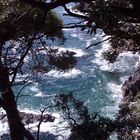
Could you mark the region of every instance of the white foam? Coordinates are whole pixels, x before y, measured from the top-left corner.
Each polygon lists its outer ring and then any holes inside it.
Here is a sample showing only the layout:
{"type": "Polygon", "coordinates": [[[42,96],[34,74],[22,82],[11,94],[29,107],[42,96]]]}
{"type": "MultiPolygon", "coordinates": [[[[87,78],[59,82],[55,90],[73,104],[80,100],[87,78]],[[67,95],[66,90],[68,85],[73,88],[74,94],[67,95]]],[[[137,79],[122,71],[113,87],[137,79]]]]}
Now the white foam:
{"type": "Polygon", "coordinates": [[[113,94],[110,95],[110,99],[114,101],[115,101],[116,104],[119,104],[121,101],[123,97],[122,94],[122,89],[121,91],[122,84],[118,84],[111,82],[110,81],[107,85],[109,91],[110,90],[113,94]]]}
{"type": "MultiPolygon", "coordinates": [[[[92,62],[98,65],[100,70],[114,73],[122,73],[127,71],[131,71],[130,68],[133,69],[136,67],[137,67],[137,61],[139,61],[139,56],[137,54],[133,54],[129,52],[120,54],[115,63],[110,63],[104,59],[102,54],[109,49],[110,49],[110,45],[106,43],[104,43],[100,49],[98,49],[95,55],[95,59],[92,62]]],[[[107,90],[111,92],[113,94],[109,94],[109,99],[113,101],[111,102],[115,105],[108,105],[104,107],[101,109],[104,114],[105,112],[105,115],[112,118],[116,113],[119,109],[119,105],[121,102],[123,97],[122,94],[122,89],[121,91],[122,84],[124,80],[122,79],[124,78],[120,77],[121,79],[119,84],[115,83],[117,82],[110,81],[108,82],[106,86],[107,86],[107,90]]]]}
{"type": "Polygon", "coordinates": [[[138,53],[134,54],[131,52],[123,52],[125,53],[121,53],[117,58],[115,62],[111,64],[112,63],[108,64],[108,67],[104,66],[100,67],[104,70],[107,70],[113,72],[117,72],[121,73],[121,72],[123,73],[128,71],[129,72],[134,72],[138,66],[140,61],[140,57],[138,53]]]}
{"type": "MultiPolygon", "coordinates": [[[[24,82],[23,83],[26,81],[27,86],[29,83],[29,85],[33,83],[33,81],[29,75],[30,74],[22,74],[22,75],[17,73],[15,80],[15,83],[20,83],[24,82]]],[[[12,80],[12,77],[10,77],[10,80],[12,80]]],[[[19,84],[19,85],[20,85],[21,84],[19,84]]]]}
{"type": "Polygon", "coordinates": [[[9,127],[7,122],[3,123],[0,121],[0,135],[6,134],[8,131],[9,127]]]}
{"type": "Polygon", "coordinates": [[[120,106],[114,105],[116,106],[108,105],[106,106],[104,106],[101,110],[101,111],[105,116],[106,117],[110,117],[111,119],[115,119],[115,115],[117,111],[118,112],[120,108],[118,107],[120,106]]]}
{"type": "Polygon", "coordinates": [[[39,93],[35,94],[36,97],[44,97],[45,95],[41,92],[37,92],[39,93]]]}
{"type": "Polygon", "coordinates": [[[110,45],[106,43],[105,43],[101,45],[103,46],[102,47],[97,49],[95,53],[95,59],[91,62],[98,64],[100,66],[108,64],[108,62],[104,59],[102,55],[103,53],[103,52],[107,51],[110,47],[110,45]]]}
{"type": "MultiPolygon", "coordinates": [[[[47,113],[55,117],[55,118],[54,122],[48,122],[44,123],[44,122],[41,123],[40,132],[48,132],[50,134],[54,134],[52,135],[58,136],[57,139],[58,140],[63,140],[68,138],[70,134],[70,129],[67,121],[65,121],[61,115],[62,114],[56,113],[51,113],[51,114],[47,112],[44,113],[47,113]]],[[[21,110],[27,113],[28,113],[39,114],[37,115],[41,114],[39,110],[27,109],[23,109],[25,110],[21,110]]],[[[37,126],[39,122],[31,124],[30,124],[26,126],[26,128],[30,128],[33,131],[37,131],[37,126]]]]}
{"type": "Polygon", "coordinates": [[[127,79],[128,81],[128,79],[130,75],[125,76],[120,77],[120,79],[119,79],[121,83],[124,83],[127,79]]]}
{"type": "Polygon", "coordinates": [[[46,75],[54,78],[74,78],[82,74],[83,72],[75,68],[73,68],[73,69],[65,72],[54,70],[49,71],[46,75]]]}
{"type": "Polygon", "coordinates": [[[34,85],[29,88],[34,92],[37,93],[39,92],[39,89],[37,87],[38,83],[34,83],[34,85]]]}
{"type": "Polygon", "coordinates": [[[113,82],[109,82],[108,84],[107,82],[107,90],[111,92],[112,93],[108,95],[110,101],[112,101],[112,104],[109,104],[105,106],[102,108],[101,109],[102,114],[106,116],[112,118],[110,119],[115,119],[115,114],[119,111],[120,107],[119,106],[122,100],[123,96],[122,97],[122,92],[121,88],[122,84],[117,84],[113,82]]]}
{"type": "MultiPolygon", "coordinates": [[[[68,7],[70,10],[70,11],[76,14],[86,16],[86,14],[81,12],[75,8],[73,7],[77,5],[71,5],[73,4],[69,5],[68,7]]],[[[88,4],[83,5],[86,6],[84,8],[86,9],[88,6],[88,4]]]]}
{"type": "MultiPolygon", "coordinates": [[[[7,122],[3,123],[0,119],[0,135],[2,135],[6,133],[7,133],[7,132],[9,128],[8,123],[7,122]]],[[[5,114],[5,112],[1,107],[0,109],[0,115],[3,114],[5,114]]]]}
{"type": "MultiPolygon", "coordinates": [[[[53,46],[52,49],[58,49],[58,54],[61,54],[61,52],[71,51],[76,53],[73,55],[76,57],[81,57],[87,54],[87,53],[82,50],[83,49],[71,48],[67,48],[55,46],[53,46]]],[[[40,52],[44,53],[45,54],[46,54],[46,50],[41,50],[40,52]]],[[[45,47],[48,48],[49,51],[49,47],[45,47]]]]}
{"type": "Polygon", "coordinates": [[[120,53],[115,62],[114,63],[110,63],[103,58],[102,53],[107,50],[109,49],[109,44],[104,44],[102,48],[97,51],[96,58],[96,59],[92,62],[97,64],[99,65],[101,70],[110,72],[115,73],[121,73],[128,72],[132,73],[136,70],[139,65],[140,61],[140,57],[139,53],[135,53],[135,54],[131,52],[126,52],[120,53]]]}
{"type": "Polygon", "coordinates": [[[114,132],[109,136],[109,140],[118,140],[118,134],[115,132],[114,132]]]}
{"type": "MultiPolygon", "coordinates": [[[[54,113],[56,114],[52,113],[54,114],[50,114],[53,115],[55,117],[55,121],[53,122],[42,123],[40,128],[40,132],[48,132],[49,134],[53,134],[54,136],[58,136],[57,139],[58,140],[63,140],[68,138],[70,134],[70,130],[68,126],[68,123],[62,119],[62,117],[58,114],[54,113]]],[[[37,129],[38,121],[37,123],[31,124],[25,127],[29,128],[32,128],[33,131],[37,131],[37,129]]]]}
{"type": "Polygon", "coordinates": [[[33,96],[40,97],[44,97],[45,95],[44,96],[43,91],[42,93],[38,87],[38,84],[40,83],[36,82],[31,86],[30,85],[30,89],[35,95],[33,96]]]}
{"type": "Polygon", "coordinates": [[[118,75],[118,78],[119,80],[113,82],[110,78],[110,80],[107,85],[107,90],[113,93],[108,96],[110,100],[112,100],[114,105],[108,105],[104,107],[101,109],[104,114],[105,112],[105,115],[111,117],[117,113],[119,109],[119,104],[120,104],[123,98],[121,87],[124,82],[128,77],[128,76],[132,75],[135,70],[136,70],[139,65],[140,61],[140,57],[139,53],[135,53],[135,54],[131,52],[124,52],[120,54],[119,55],[114,63],[110,63],[104,59],[102,53],[110,49],[110,45],[106,43],[104,43],[100,49],[96,51],[95,55],[95,59],[92,62],[98,65],[100,70],[104,71],[119,74],[119,73],[122,75],[118,75]],[[119,84],[116,83],[119,82],[119,84]]]}
{"type": "MultiPolygon", "coordinates": [[[[40,128],[40,132],[46,132],[50,134],[52,134],[57,137],[57,140],[62,140],[67,139],[70,135],[71,131],[70,133],[70,129],[67,121],[65,121],[61,115],[62,114],[55,113],[51,113],[53,114],[48,113],[49,114],[55,117],[55,118],[54,122],[45,122],[47,123],[42,122],[40,128]]],[[[9,129],[7,121],[6,123],[2,123],[0,120],[0,135],[6,134],[7,133],[9,129]]],[[[30,129],[30,131],[37,131],[37,126],[39,122],[31,124],[24,126],[28,129],[30,129]]],[[[37,115],[41,114],[39,110],[27,109],[23,108],[25,109],[19,109],[23,112],[37,114],[37,115]]],[[[46,113],[48,112],[44,112],[46,113]]]]}

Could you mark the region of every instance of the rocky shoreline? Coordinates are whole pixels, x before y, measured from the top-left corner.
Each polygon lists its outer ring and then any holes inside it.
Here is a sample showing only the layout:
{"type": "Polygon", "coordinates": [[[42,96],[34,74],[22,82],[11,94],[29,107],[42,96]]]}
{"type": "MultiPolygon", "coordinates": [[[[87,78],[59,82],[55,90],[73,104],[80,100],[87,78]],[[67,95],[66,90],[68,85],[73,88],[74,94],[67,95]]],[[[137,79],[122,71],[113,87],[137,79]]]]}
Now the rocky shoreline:
{"type": "MultiPolygon", "coordinates": [[[[140,65],[135,72],[130,76],[128,78],[123,84],[121,88],[123,97],[121,104],[120,102],[120,107],[119,111],[117,115],[116,121],[118,122],[122,122],[124,124],[124,128],[121,128],[119,132],[117,134],[119,139],[125,140],[129,139],[130,140],[137,139],[135,140],[140,140],[140,65]],[[127,122],[126,124],[124,123],[127,122]],[[132,124],[130,123],[133,122],[132,124]]],[[[110,63],[114,63],[119,54],[121,53],[130,51],[134,53],[140,53],[140,46],[137,47],[133,45],[131,43],[123,46],[117,46],[116,48],[111,45],[111,48],[105,52],[103,53],[103,57],[110,63]]]]}
{"type": "Polygon", "coordinates": [[[140,138],[140,67],[138,67],[137,72],[136,70],[132,76],[129,76],[128,80],[126,80],[122,86],[122,90],[123,98],[122,103],[120,105],[120,110],[118,116],[118,121],[125,121],[127,120],[129,122],[136,122],[129,126],[126,125],[120,133],[119,135],[122,135],[130,139],[132,138],[132,140],[134,139],[139,140],[140,138]]]}
{"type": "Polygon", "coordinates": [[[124,102],[132,101],[136,95],[137,96],[139,93],[140,95],[139,90],[140,92],[140,66],[135,73],[131,76],[127,79],[129,80],[126,80],[124,84],[122,86],[123,95],[124,99],[124,102]]]}
{"type": "Polygon", "coordinates": [[[123,103],[121,104],[126,105],[127,105],[133,115],[134,118],[139,119],[140,117],[140,68],[139,66],[137,70],[132,76],[131,75],[128,79],[122,86],[123,95],[124,99],[123,97],[123,103]]]}

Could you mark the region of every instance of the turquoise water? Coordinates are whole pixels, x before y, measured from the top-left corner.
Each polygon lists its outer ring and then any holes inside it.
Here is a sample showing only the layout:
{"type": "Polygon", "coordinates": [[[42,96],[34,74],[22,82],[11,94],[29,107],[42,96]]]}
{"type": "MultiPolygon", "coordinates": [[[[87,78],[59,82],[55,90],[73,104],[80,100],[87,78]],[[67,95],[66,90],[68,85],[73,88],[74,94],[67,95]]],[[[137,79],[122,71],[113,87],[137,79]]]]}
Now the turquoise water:
{"type": "MultiPolygon", "coordinates": [[[[69,49],[77,53],[76,56],[77,62],[76,66],[72,70],[65,72],[61,72],[54,70],[46,74],[42,74],[40,73],[36,75],[31,75],[31,77],[35,79],[31,81],[34,83],[26,87],[25,87],[21,94],[26,95],[20,98],[18,102],[20,108],[27,108],[37,110],[52,103],[55,96],[57,94],[73,92],[74,95],[85,103],[91,112],[101,111],[102,115],[107,115],[113,117],[117,111],[113,108],[116,107],[116,102],[112,98],[113,92],[109,90],[108,83],[112,82],[119,85],[121,82],[117,79],[119,74],[113,74],[104,71],[100,69],[100,67],[96,61],[99,61],[96,55],[97,54],[97,50],[101,50],[103,47],[103,43],[88,50],[85,50],[86,47],[92,43],[97,42],[101,40],[101,30],[98,30],[98,33],[95,35],[91,35],[87,34],[87,31],[82,31],[79,29],[64,29],[63,31],[66,39],[63,44],[58,40],[54,42],[48,39],[48,44],[62,49],[69,49]]],[[[79,19],[72,18],[67,16],[63,17],[62,15],[64,11],[60,7],[57,11],[64,21],[64,24],[70,23],[75,23],[79,21],[79,19]]],[[[13,88],[17,94],[18,89],[20,91],[21,86],[17,86],[13,88]]]]}

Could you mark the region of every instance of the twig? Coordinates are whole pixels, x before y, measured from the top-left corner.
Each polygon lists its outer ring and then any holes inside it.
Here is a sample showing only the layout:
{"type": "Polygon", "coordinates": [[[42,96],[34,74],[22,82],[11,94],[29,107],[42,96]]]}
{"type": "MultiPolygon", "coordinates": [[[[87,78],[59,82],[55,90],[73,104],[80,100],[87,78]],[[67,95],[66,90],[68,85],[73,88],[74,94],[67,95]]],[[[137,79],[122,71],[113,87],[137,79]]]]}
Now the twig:
{"type": "Polygon", "coordinates": [[[49,108],[56,107],[56,105],[51,105],[53,106],[49,106],[45,108],[42,110],[41,111],[40,121],[39,122],[37,126],[38,127],[37,134],[37,140],[41,139],[40,138],[39,134],[40,136],[40,128],[41,124],[43,121],[43,115],[45,111],[49,108]]]}
{"type": "Polygon", "coordinates": [[[24,96],[29,96],[27,95],[20,95],[23,89],[27,86],[31,84],[32,83],[27,83],[29,84],[24,85],[20,90],[15,98],[17,99],[15,99],[17,103],[19,97],[24,96]]]}
{"type": "Polygon", "coordinates": [[[110,36],[109,38],[102,40],[96,43],[94,43],[88,46],[88,48],[87,46],[85,50],[89,49],[90,47],[95,46],[99,44],[108,40],[112,38],[110,36]]]}
{"type": "Polygon", "coordinates": [[[71,26],[65,26],[61,27],[64,29],[67,28],[65,29],[74,28],[79,28],[86,27],[86,25],[75,25],[71,26]]]}
{"type": "MultiPolygon", "coordinates": [[[[70,11],[66,6],[65,4],[63,7],[66,12],[67,12],[69,16],[71,16],[84,19],[88,19],[90,17],[83,15],[77,14],[70,11]]],[[[65,13],[64,15],[66,15],[65,13]]]]}

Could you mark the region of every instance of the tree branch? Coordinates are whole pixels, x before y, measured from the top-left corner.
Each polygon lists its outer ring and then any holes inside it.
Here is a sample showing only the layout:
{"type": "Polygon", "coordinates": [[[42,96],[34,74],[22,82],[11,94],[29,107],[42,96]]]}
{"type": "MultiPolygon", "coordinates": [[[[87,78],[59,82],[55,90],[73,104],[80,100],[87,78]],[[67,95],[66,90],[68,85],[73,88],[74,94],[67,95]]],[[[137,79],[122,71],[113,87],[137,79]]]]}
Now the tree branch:
{"type": "Polygon", "coordinates": [[[90,47],[95,46],[99,44],[108,40],[112,38],[110,36],[109,38],[102,40],[96,43],[94,43],[88,46],[88,48],[87,46],[85,50],[89,49],[90,47]]]}
{"type": "Polygon", "coordinates": [[[45,12],[47,12],[60,6],[63,6],[69,3],[74,2],[78,2],[78,0],[57,0],[53,2],[45,3],[46,2],[41,2],[33,0],[19,0],[21,1],[32,6],[32,7],[39,8],[45,12]]]}
{"type": "Polygon", "coordinates": [[[40,121],[39,122],[37,126],[38,127],[37,134],[37,140],[41,139],[40,138],[39,136],[40,132],[40,128],[41,124],[43,121],[43,115],[45,111],[49,108],[56,107],[56,105],[51,105],[53,106],[49,106],[45,108],[42,110],[41,111],[40,121]]]}
{"type": "MultiPolygon", "coordinates": [[[[70,11],[66,6],[65,4],[63,7],[68,14],[69,16],[78,17],[76,18],[88,19],[90,17],[83,15],[77,14],[70,11]]],[[[64,15],[65,15],[65,14],[64,13],[64,15]]]]}
{"type": "Polygon", "coordinates": [[[32,46],[32,44],[34,40],[34,38],[35,38],[37,33],[34,34],[34,35],[29,41],[27,45],[27,48],[25,52],[21,57],[15,69],[12,79],[10,83],[12,85],[15,79],[18,72],[18,70],[21,66],[24,60],[24,59],[28,53],[32,46]]]}

